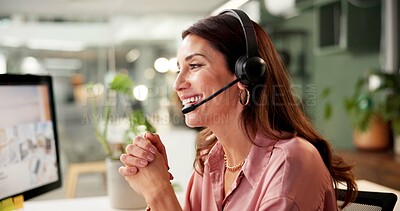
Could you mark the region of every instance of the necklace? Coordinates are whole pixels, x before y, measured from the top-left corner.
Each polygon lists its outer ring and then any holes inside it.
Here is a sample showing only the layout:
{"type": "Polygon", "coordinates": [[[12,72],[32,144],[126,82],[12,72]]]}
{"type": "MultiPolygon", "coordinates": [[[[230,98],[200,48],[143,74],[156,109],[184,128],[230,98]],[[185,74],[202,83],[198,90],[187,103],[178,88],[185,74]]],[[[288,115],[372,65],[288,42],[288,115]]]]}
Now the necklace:
{"type": "Polygon", "coordinates": [[[234,172],[241,168],[244,164],[246,160],[246,159],[242,161],[242,162],[238,164],[233,166],[229,166],[225,153],[224,155],[224,159],[225,167],[228,171],[233,172],[234,172]]]}

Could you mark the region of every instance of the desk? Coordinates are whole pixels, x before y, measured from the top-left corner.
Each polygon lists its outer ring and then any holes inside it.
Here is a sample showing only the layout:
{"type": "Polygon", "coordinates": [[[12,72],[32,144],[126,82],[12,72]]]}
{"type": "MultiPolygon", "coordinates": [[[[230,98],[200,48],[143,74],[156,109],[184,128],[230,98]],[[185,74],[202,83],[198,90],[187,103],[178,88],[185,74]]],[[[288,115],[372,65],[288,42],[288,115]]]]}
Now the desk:
{"type": "Polygon", "coordinates": [[[337,153],[342,156],[345,160],[354,165],[354,169],[353,171],[357,180],[367,180],[376,183],[378,183],[384,186],[389,187],[393,189],[400,190],[400,156],[392,153],[384,152],[371,152],[352,150],[339,150],[337,153]]]}
{"type": "MultiPolygon", "coordinates": [[[[90,197],[86,198],[66,199],[55,200],[41,201],[31,201],[25,202],[24,209],[26,211],[45,211],[49,210],[66,211],[128,211],[124,210],[115,209],[111,208],[109,200],[107,196],[102,196],[100,197],[90,197]]],[[[400,191],[395,190],[372,182],[365,180],[356,180],[360,190],[368,191],[385,192],[391,192],[396,194],[398,198],[396,205],[394,210],[400,210],[400,191]]],[[[176,193],[181,204],[183,204],[184,192],[176,193]]],[[[138,209],[142,211],[145,209],[138,209]]],[[[136,211],[135,209],[130,211],[136,211]]],[[[338,186],[342,189],[343,187],[338,186]]]]}
{"type": "MultiPolygon", "coordinates": [[[[96,197],[91,197],[68,199],[51,200],[39,201],[28,201],[24,203],[24,211],[82,211],[144,211],[146,208],[140,209],[131,210],[123,209],[115,209],[110,206],[110,201],[108,196],[100,196],[96,197]]],[[[184,196],[185,192],[180,192],[176,194],[180,203],[183,204],[184,196]]]]}
{"type": "MultiPolygon", "coordinates": [[[[53,200],[25,202],[24,207],[24,211],[45,211],[49,210],[66,211],[121,211],[123,210],[115,209],[111,208],[109,198],[106,196],[101,196],[99,197],[93,197],[81,198],[67,199],[53,200]]],[[[145,209],[139,209],[142,211],[145,209]]]]}

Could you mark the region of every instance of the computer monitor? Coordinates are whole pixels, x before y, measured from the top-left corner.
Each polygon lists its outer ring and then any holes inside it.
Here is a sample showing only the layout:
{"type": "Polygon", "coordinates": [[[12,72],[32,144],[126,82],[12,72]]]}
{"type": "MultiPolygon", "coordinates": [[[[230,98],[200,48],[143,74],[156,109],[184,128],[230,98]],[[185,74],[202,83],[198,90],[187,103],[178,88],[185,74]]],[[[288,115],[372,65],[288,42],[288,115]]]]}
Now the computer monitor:
{"type": "Polygon", "coordinates": [[[31,198],[55,189],[61,187],[61,175],[59,158],[58,141],[55,108],[53,94],[52,80],[51,76],[20,75],[8,74],[0,74],[0,200],[21,195],[27,200],[31,198]]]}

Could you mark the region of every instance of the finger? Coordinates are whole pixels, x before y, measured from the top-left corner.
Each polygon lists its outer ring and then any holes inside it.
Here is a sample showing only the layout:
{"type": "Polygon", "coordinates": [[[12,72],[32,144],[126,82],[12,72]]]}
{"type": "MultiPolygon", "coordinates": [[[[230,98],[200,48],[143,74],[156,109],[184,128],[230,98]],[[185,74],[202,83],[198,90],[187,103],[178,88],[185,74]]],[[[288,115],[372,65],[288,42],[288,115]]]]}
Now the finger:
{"type": "Polygon", "coordinates": [[[136,136],[133,141],[133,144],[135,144],[143,149],[148,151],[152,153],[153,154],[155,154],[157,151],[156,147],[148,140],[147,139],[140,136],[136,136]]]}
{"type": "Polygon", "coordinates": [[[164,157],[165,162],[168,164],[167,154],[166,151],[165,147],[160,138],[158,134],[154,134],[150,132],[146,132],[144,136],[145,139],[149,140],[164,157]]]}
{"type": "Polygon", "coordinates": [[[134,144],[131,144],[126,147],[126,153],[135,157],[140,158],[149,162],[150,162],[154,161],[155,157],[155,155],[134,144]]]}
{"type": "Polygon", "coordinates": [[[144,138],[148,140],[152,144],[153,144],[160,153],[163,154],[165,153],[165,147],[161,141],[161,140],[158,134],[154,134],[150,132],[146,132],[144,135],[144,138]]]}
{"type": "Polygon", "coordinates": [[[148,161],[151,162],[155,159],[155,155],[148,151],[137,145],[137,142],[132,143],[134,144],[129,144],[125,149],[126,153],[127,153],[134,156],[135,157],[143,159],[148,161]]]}
{"type": "Polygon", "coordinates": [[[131,155],[126,154],[122,154],[120,157],[120,160],[124,165],[132,167],[145,167],[150,163],[147,160],[135,157],[131,155]]]}
{"type": "Polygon", "coordinates": [[[126,176],[135,175],[138,171],[139,170],[135,167],[130,166],[130,167],[125,166],[121,166],[118,171],[119,171],[120,174],[124,176],[126,176]]]}

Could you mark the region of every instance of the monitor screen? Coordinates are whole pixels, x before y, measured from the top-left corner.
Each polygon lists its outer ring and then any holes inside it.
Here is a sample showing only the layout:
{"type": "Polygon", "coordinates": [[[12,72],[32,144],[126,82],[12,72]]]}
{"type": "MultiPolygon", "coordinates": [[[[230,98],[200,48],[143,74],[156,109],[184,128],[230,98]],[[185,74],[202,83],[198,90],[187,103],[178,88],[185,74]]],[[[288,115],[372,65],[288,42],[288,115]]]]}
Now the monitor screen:
{"type": "Polygon", "coordinates": [[[51,76],[18,75],[4,74],[0,76],[0,200],[22,194],[26,200],[54,189],[61,187],[61,175],[59,159],[58,140],[56,129],[55,109],[53,97],[52,80],[51,76]]]}

